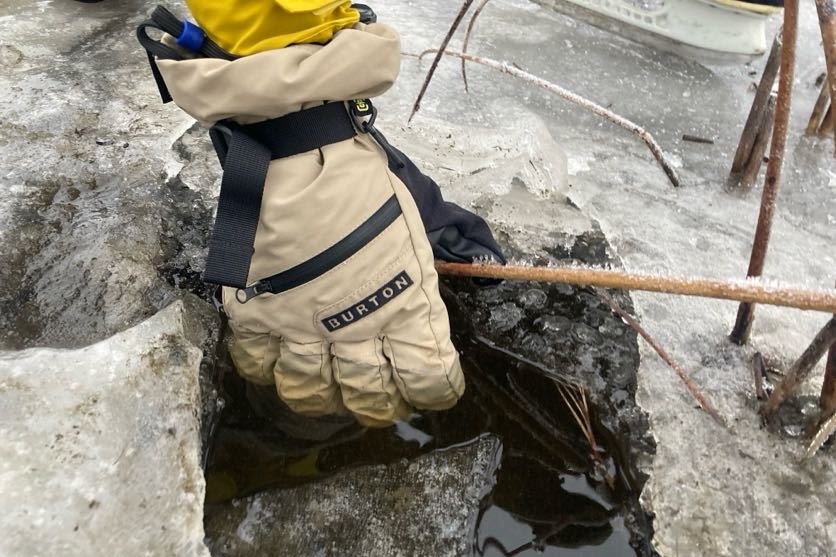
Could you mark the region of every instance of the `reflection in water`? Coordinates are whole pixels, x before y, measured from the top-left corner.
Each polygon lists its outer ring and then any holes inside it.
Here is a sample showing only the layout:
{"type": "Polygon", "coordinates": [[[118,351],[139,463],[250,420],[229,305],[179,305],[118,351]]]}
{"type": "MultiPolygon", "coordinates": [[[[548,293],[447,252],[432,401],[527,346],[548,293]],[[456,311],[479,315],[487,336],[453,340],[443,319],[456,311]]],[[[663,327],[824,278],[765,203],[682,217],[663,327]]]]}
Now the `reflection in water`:
{"type": "MultiPolygon", "coordinates": [[[[559,394],[554,373],[498,347],[471,332],[464,313],[448,300],[456,343],[468,381],[468,389],[459,404],[447,412],[425,412],[386,429],[347,428],[324,442],[293,440],[253,413],[245,399],[242,381],[236,377],[225,378],[229,406],[216,435],[207,471],[207,505],[269,489],[293,486],[323,478],[344,469],[370,464],[383,464],[471,441],[489,431],[503,442],[502,459],[494,489],[483,501],[473,543],[474,554],[482,556],[525,555],[637,555],[624,522],[625,502],[638,497],[614,438],[592,415],[596,438],[605,445],[597,448],[613,477],[610,485],[591,465],[591,450],[559,394]]],[[[647,547],[637,552],[645,555],[647,547]]]]}
{"type": "MultiPolygon", "coordinates": [[[[498,506],[492,505],[483,510],[480,516],[474,553],[479,556],[488,557],[504,557],[530,555],[537,555],[551,557],[570,555],[577,557],[585,556],[594,557],[602,556],[635,555],[634,550],[628,545],[629,535],[621,517],[615,517],[600,529],[600,537],[591,544],[587,538],[581,544],[573,543],[569,537],[571,530],[564,533],[563,537],[558,538],[559,532],[548,532],[544,535],[538,535],[534,527],[498,506]]],[[[559,530],[559,526],[551,530],[559,530]]]]}

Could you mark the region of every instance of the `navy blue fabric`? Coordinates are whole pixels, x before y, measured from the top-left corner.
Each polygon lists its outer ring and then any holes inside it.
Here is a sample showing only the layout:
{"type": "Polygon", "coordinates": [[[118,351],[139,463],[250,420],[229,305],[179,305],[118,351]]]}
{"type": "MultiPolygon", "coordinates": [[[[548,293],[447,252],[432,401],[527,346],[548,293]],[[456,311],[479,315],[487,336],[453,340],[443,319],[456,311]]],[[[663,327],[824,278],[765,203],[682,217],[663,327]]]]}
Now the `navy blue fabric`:
{"type": "Polygon", "coordinates": [[[425,227],[426,232],[432,246],[434,257],[443,261],[469,263],[479,258],[492,258],[505,265],[506,261],[501,249],[495,240],[486,222],[479,216],[453,203],[444,200],[439,187],[432,179],[420,171],[414,163],[400,151],[391,146],[389,147],[400,160],[394,160],[390,153],[389,167],[408,188],[414,199],[425,227]]]}

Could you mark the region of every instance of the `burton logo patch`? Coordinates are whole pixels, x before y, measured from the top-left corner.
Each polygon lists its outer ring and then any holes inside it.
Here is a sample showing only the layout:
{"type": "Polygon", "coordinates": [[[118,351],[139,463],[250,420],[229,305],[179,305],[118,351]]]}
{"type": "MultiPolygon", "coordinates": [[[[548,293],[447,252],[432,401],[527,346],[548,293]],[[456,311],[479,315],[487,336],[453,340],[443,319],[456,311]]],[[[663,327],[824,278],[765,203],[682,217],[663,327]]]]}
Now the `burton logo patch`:
{"type": "Polygon", "coordinates": [[[377,310],[399,295],[414,283],[406,271],[402,271],[370,295],[339,312],[320,320],[327,330],[331,332],[352,324],[369,315],[377,310]]]}

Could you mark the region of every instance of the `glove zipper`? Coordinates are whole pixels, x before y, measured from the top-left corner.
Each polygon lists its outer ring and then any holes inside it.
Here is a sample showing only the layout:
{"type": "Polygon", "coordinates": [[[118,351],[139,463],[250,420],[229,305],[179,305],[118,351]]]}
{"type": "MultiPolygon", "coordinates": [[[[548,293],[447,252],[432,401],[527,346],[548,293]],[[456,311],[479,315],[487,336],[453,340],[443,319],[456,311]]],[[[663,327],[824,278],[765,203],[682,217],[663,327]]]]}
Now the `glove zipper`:
{"type": "Polygon", "coordinates": [[[401,208],[395,195],[392,195],[377,211],[347,236],[316,256],[285,271],[261,280],[250,286],[236,291],[236,299],[242,304],[263,293],[277,294],[304,284],[320,276],[346,260],[356,253],[382,232],[400,216],[401,208]]]}

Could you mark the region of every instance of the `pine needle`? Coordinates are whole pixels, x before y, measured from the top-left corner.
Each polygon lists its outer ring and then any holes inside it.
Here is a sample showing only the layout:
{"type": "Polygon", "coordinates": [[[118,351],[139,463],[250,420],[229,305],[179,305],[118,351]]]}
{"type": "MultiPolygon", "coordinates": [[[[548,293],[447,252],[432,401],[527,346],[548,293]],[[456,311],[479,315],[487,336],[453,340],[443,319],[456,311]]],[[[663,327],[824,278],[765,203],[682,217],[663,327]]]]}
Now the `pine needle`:
{"type": "Polygon", "coordinates": [[[596,455],[598,446],[592,429],[591,418],[586,400],[586,395],[584,390],[579,388],[571,389],[559,383],[556,383],[560,394],[581,430],[590,446],[593,455],[596,455]],[[576,391],[580,395],[575,395],[576,391]]]}

